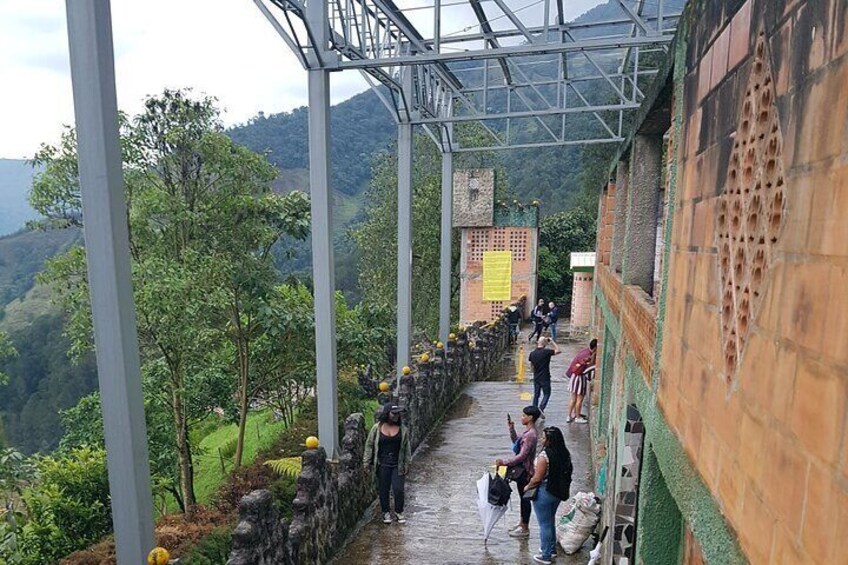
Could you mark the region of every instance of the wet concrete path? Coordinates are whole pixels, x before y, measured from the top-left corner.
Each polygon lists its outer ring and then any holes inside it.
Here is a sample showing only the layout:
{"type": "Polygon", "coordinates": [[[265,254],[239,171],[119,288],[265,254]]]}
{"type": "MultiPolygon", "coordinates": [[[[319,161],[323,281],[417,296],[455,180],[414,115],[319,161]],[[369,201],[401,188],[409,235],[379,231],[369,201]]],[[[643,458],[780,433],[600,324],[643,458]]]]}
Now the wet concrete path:
{"type": "MultiPolygon", "coordinates": [[[[336,559],[336,564],[415,564],[531,564],[540,544],[538,526],[534,515],[531,519],[530,539],[515,539],[508,536],[508,529],[519,522],[518,492],[513,491],[511,506],[504,518],[496,525],[487,544],[483,543],[482,527],[476,505],[476,481],[488,470],[493,469],[495,459],[511,455],[511,445],[505,415],[510,413],[520,429],[519,416],[523,407],[531,403],[533,389],[531,368],[527,362],[525,383],[519,384],[516,379],[516,358],[514,354],[506,360],[503,371],[488,381],[470,384],[453,406],[439,428],[417,450],[406,485],[406,524],[383,524],[378,509],[336,559]]],[[[552,359],[552,398],[546,410],[547,425],[556,425],[562,429],[574,463],[572,493],[592,490],[588,424],[565,424],[570,395],[564,374],[570,359],[586,344],[563,341],[560,345],[563,352],[552,359]]],[[[561,565],[585,564],[588,560],[588,546],[574,556],[561,555],[555,562],[561,565]]],[[[526,330],[519,341],[527,355],[534,344],[527,344],[526,330]]]]}

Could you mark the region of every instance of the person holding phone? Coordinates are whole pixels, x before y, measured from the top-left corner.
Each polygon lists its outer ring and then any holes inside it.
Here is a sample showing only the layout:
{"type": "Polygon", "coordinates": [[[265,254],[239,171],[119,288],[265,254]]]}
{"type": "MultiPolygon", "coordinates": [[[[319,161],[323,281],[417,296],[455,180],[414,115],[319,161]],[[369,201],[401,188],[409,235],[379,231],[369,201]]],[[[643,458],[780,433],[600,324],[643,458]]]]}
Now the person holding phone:
{"type": "MultiPolygon", "coordinates": [[[[542,413],[536,406],[526,406],[522,412],[521,422],[524,427],[522,435],[518,436],[513,422],[509,414],[507,414],[507,424],[511,439],[513,443],[515,456],[505,459],[496,459],[495,466],[507,466],[507,479],[515,482],[520,496],[524,494],[524,488],[534,473],[534,462],[537,440],[536,423],[542,413]]],[[[509,531],[509,536],[517,538],[529,538],[529,522],[532,509],[530,500],[521,498],[520,507],[520,522],[509,531]]]]}

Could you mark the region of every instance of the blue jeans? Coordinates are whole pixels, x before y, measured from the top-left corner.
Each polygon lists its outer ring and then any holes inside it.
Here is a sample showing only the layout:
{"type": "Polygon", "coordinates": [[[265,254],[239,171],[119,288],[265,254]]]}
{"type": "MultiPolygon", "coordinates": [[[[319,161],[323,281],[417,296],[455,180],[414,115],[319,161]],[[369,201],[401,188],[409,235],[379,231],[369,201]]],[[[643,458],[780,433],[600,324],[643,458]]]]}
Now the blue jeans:
{"type": "Polygon", "coordinates": [[[539,485],[536,498],[533,502],[533,508],[537,518],[540,528],[540,539],[542,555],[543,559],[550,560],[556,548],[556,533],[555,528],[556,516],[556,512],[561,500],[548,492],[546,481],[539,485]]]}
{"type": "Polygon", "coordinates": [[[538,381],[534,380],[534,391],[533,406],[538,407],[543,413],[548,403],[551,395],[551,384],[550,380],[544,381],[538,381]],[[542,397],[540,403],[540,397],[542,397]]]}
{"type": "Polygon", "coordinates": [[[557,322],[550,322],[549,327],[550,331],[552,340],[556,341],[557,331],[557,322]]]}

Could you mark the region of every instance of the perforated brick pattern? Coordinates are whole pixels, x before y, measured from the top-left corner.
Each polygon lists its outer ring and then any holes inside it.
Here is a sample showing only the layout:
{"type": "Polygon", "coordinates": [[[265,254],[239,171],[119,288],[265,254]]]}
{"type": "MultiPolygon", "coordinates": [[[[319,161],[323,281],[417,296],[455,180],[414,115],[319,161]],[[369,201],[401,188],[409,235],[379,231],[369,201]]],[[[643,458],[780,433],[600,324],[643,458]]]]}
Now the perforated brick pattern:
{"type": "Polygon", "coordinates": [[[783,143],[778,120],[771,69],[765,51],[765,41],[761,35],[758,41],[739,122],[724,192],[720,200],[716,223],[717,243],[719,249],[722,311],[722,332],[725,376],[729,380],[735,378],[753,321],[760,308],[764,281],[767,276],[785,218],[783,143]]]}
{"type": "Polygon", "coordinates": [[[469,229],[468,250],[468,262],[482,262],[484,252],[489,250],[490,229],[469,229]]]}

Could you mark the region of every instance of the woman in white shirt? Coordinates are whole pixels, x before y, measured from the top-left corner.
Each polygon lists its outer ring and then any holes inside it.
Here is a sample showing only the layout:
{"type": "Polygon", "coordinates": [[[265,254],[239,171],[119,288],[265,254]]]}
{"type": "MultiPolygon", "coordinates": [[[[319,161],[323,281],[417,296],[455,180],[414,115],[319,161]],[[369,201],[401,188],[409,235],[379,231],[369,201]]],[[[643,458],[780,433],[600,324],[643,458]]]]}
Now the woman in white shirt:
{"type": "Polygon", "coordinates": [[[563,434],[559,428],[551,426],[544,429],[544,448],[536,458],[534,475],[525,488],[525,492],[537,489],[533,499],[533,508],[539,524],[541,548],[540,553],[534,556],[535,561],[546,565],[551,564],[556,552],[555,516],[559,504],[570,497],[570,486],[573,468],[569,451],[565,445],[563,434]]]}

